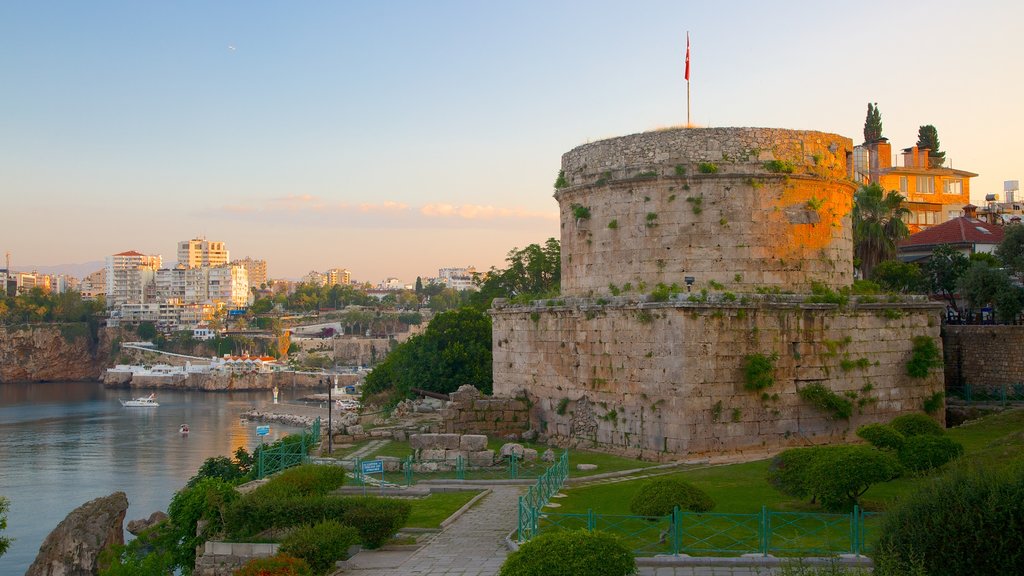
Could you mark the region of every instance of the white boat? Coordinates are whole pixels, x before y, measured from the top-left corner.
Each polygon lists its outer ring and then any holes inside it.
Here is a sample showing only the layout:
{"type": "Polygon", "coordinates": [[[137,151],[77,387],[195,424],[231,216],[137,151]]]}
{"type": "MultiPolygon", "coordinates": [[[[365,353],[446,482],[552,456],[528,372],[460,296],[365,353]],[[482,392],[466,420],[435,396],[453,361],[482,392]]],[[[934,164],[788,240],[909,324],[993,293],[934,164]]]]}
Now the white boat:
{"type": "Polygon", "coordinates": [[[159,405],[156,401],[155,394],[151,394],[147,397],[141,397],[130,400],[119,400],[123,407],[158,407],[159,405]]]}
{"type": "Polygon", "coordinates": [[[179,433],[183,435],[185,435],[189,434],[189,426],[186,424],[181,424],[179,427],[179,433]]]}

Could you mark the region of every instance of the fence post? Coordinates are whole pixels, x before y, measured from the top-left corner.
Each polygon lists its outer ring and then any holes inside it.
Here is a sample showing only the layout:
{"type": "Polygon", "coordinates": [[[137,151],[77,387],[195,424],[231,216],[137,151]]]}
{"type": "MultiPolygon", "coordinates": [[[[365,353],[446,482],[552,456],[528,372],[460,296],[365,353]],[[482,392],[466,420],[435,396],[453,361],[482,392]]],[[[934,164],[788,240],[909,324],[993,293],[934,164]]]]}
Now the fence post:
{"type": "Polygon", "coordinates": [[[517,460],[515,454],[510,454],[509,459],[510,479],[517,479],[516,460],[517,460]]]}
{"type": "Polygon", "coordinates": [[[456,459],[456,478],[459,480],[465,480],[465,463],[463,458],[460,454],[456,459]]]}
{"type": "Polygon", "coordinates": [[[965,383],[964,386],[965,400],[969,405],[972,401],[972,389],[970,383],[965,383]]]}
{"type": "Polygon", "coordinates": [[[767,556],[770,546],[770,524],[766,505],[762,506],[760,519],[761,545],[761,552],[763,556],[767,556]]]}
{"type": "Polygon", "coordinates": [[[413,484],[413,459],[411,454],[406,458],[404,471],[405,475],[406,487],[411,487],[413,484]]]}
{"type": "Polygon", "coordinates": [[[587,526],[588,530],[592,531],[596,530],[596,516],[592,508],[588,508],[587,515],[587,526]]]}
{"type": "Polygon", "coordinates": [[[1002,405],[1006,407],[1007,401],[1007,384],[1003,383],[1001,387],[1001,395],[1002,405]]]}
{"type": "Polygon", "coordinates": [[[681,511],[678,505],[674,506],[671,518],[672,525],[670,531],[672,539],[672,554],[677,556],[680,552],[680,545],[681,539],[680,535],[681,523],[681,511]]]}
{"type": "Polygon", "coordinates": [[[859,506],[855,504],[851,516],[851,552],[855,555],[860,555],[860,550],[861,546],[860,541],[860,528],[859,524],[860,516],[860,511],[859,506]]]}
{"type": "Polygon", "coordinates": [[[264,454],[265,450],[261,449],[259,452],[258,463],[258,478],[263,480],[264,476],[264,454]]]}

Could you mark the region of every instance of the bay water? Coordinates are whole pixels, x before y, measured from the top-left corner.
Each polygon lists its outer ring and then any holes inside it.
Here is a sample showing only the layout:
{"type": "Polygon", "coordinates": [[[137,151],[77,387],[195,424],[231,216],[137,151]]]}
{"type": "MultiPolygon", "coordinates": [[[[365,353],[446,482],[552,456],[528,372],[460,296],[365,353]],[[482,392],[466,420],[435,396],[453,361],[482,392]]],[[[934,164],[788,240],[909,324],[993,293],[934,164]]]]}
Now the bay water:
{"type": "MultiPolygon", "coordinates": [[[[22,575],[33,561],[44,538],[72,510],[91,499],[124,490],[130,503],[125,521],[149,516],[155,510],[165,511],[171,499],[209,456],[231,456],[239,446],[251,451],[260,443],[255,423],[240,421],[240,414],[253,406],[261,407],[273,402],[270,391],[233,392],[157,391],[157,408],[125,408],[117,400],[147,395],[150,391],[105,389],[99,382],[75,382],[67,383],[0,383],[0,494],[10,501],[7,529],[0,535],[15,539],[5,555],[0,558],[0,575],[22,575]],[[188,423],[190,434],[179,433],[179,425],[188,423]]],[[[273,424],[266,443],[301,429],[273,424]]],[[[294,390],[281,389],[281,402],[293,401],[294,390]]]]}

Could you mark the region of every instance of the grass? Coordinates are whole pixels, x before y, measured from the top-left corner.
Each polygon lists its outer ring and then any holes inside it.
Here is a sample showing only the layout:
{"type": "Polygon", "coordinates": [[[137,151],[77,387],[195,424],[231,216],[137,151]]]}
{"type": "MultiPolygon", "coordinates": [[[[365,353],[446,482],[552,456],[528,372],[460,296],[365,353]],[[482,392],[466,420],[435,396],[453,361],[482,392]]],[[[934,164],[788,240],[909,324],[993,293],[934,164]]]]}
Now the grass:
{"type": "Polygon", "coordinates": [[[411,501],[412,510],[406,527],[427,528],[440,528],[441,523],[482,491],[463,491],[434,493],[426,497],[411,501]]]}

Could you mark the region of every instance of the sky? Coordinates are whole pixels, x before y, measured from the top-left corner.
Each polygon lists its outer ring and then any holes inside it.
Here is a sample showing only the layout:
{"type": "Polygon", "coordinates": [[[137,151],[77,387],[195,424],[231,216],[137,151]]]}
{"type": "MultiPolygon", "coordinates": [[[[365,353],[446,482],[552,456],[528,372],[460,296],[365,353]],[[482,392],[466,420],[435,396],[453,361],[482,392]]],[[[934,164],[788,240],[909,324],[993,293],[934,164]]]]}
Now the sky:
{"type": "Polygon", "coordinates": [[[12,268],[91,262],[130,249],[176,261],[175,242],[199,236],[226,242],[233,258],[266,258],[270,277],[297,278],[312,270],[345,267],[361,282],[434,276],[440,267],[503,267],[508,251],[558,236],[558,206],[552,195],[562,153],[587,142],[686,123],[686,84],[683,77],[686,32],[690,32],[692,121],[695,125],[777,127],[835,132],[861,143],[867,102],[878,102],[885,134],[896,149],[914,145],[919,125],[934,124],[951,166],[981,174],[972,181],[972,201],[978,205],[988,193],[1002,193],[1004,180],[1024,180],[1019,141],[1024,129],[1021,109],[1024,2],[843,2],[524,0],[515,2],[435,1],[157,2],[78,1],[0,2],[0,252],[11,252],[12,268]]]}

